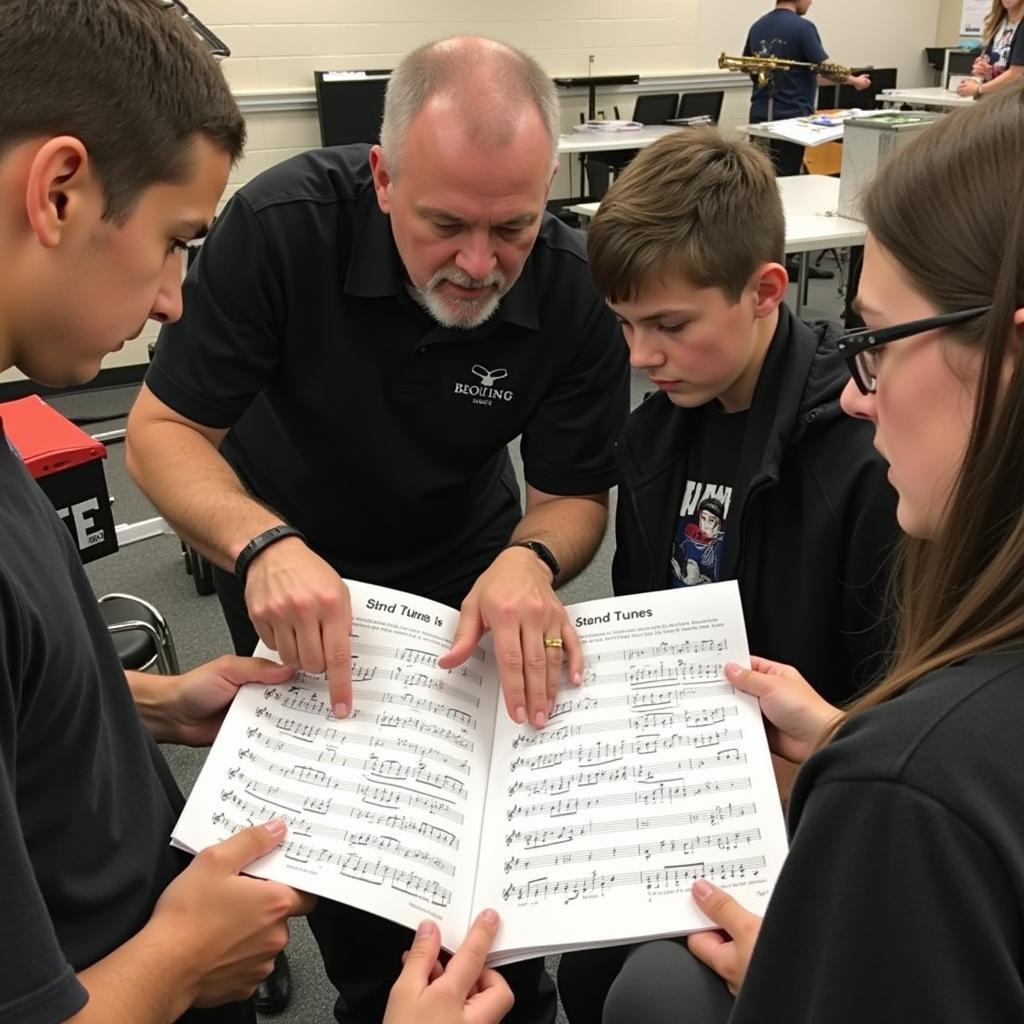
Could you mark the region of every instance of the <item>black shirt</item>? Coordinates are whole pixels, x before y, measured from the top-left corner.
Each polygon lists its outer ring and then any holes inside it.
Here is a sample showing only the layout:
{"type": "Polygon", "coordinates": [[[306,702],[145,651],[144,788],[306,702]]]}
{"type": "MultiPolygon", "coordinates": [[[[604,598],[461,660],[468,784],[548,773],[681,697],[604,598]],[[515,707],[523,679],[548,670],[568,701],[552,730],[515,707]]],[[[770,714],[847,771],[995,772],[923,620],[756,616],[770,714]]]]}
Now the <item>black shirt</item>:
{"type": "Polygon", "coordinates": [[[673,535],[668,584],[672,588],[720,581],[722,577],[729,511],[748,417],[746,412],[726,413],[716,400],[697,410],[685,460],[687,468],[685,484],[679,503],[679,520],[673,535]]]}
{"type": "Polygon", "coordinates": [[[901,1024],[919,1021],[931,1024],[1016,1024],[1024,1019],[1024,790],[1019,757],[1024,744],[1024,652],[979,656],[925,676],[906,693],[848,723],[836,740],[804,764],[794,785],[789,814],[792,845],[777,884],[730,1024],[901,1024]]]}
{"type": "Polygon", "coordinates": [[[368,164],[368,146],[354,145],[303,153],[264,173],[242,188],[217,221],[186,283],[183,319],[165,329],[146,381],[158,398],[186,417],[209,427],[232,428],[221,450],[253,493],[299,529],[340,574],[439,598],[466,590],[508,538],[521,513],[506,445],[520,434],[526,480],[541,491],[561,495],[603,492],[616,481],[611,446],[628,410],[627,352],[616,322],[590,283],[581,236],[547,215],[522,273],[489,322],[469,331],[441,327],[410,298],[388,217],[377,206],[368,164]]]}
{"type": "MultiPolygon", "coordinates": [[[[72,1016],[84,1006],[88,996],[74,975],[125,942],[146,923],[161,892],[189,860],[169,845],[170,832],[183,800],[156,746],[141,724],[120,664],[67,529],[9,447],[0,424],[0,907],[0,1021],[46,1024],[72,1016]]],[[[244,1021],[249,1009],[237,1006],[185,1016],[189,1020],[244,1021]]]]}

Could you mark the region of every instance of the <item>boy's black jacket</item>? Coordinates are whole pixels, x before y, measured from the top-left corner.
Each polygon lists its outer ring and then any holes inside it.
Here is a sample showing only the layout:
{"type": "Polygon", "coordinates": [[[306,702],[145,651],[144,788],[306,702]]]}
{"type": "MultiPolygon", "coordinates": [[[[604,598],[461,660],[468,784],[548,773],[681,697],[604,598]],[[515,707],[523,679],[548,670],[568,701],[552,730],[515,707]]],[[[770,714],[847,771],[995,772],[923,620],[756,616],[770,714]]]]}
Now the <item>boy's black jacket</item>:
{"type": "MultiPolygon", "coordinates": [[[[756,386],[737,473],[725,539],[722,579],[738,579],[751,653],[793,665],[830,701],[841,704],[874,679],[883,667],[890,642],[882,610],[889,557],[898,532],[895,515],[896,495],[887,480],[887,466],[872,446],[873,426],[843,414],[838,399],[848,379],[847,367],[835,348],[840,328],[828,322],[804,323],[781,305],[778,325],[756,386]]],[[[668,580],[671,542],[678,520],[686,474],[687,432],[697,412],[675,407],[664,393],[652,393],[631,415],[615,448],[621,475],[617,509],[613,586],[617,595],[665,589],[668,580]]]]}

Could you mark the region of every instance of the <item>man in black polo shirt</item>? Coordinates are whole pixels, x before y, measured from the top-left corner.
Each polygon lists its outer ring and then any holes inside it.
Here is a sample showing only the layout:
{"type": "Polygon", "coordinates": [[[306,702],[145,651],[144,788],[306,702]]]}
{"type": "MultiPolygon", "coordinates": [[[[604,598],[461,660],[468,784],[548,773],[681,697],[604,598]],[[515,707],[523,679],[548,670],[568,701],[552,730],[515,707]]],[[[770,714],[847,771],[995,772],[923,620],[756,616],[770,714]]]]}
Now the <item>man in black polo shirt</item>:
{"type": "MultiPolygon", "coordinates": [[[[129,425],[129,463],[137,480],[176,528],[218,566],[217,587],[239,650],[251,650],[258,634],[289,664],[328,673],[336,714],[351,710],[347,577],[393,586],[462,607],[458,639],[443,666],[464,661],[485,629],[493,630],[506,705],[514,719],[545,725],[565,650],[570,677],[582,672],[578,641],[553,588],[587,564],[605,529],[608,487],[615,481],[611,448],[628,408],[627,363],[618,327],[589,281],[581,238],[544,212],[555,169],[559,113],[553,85],[534,61],[500,43],[465,37],[423,47],[403,60],[390,80],[380,147],[353,146],[303,153],[243,187],[214,227],[185,286],[187,314],[166,329],[129,425]],[[523,515],[506,445],[520,434],[528,488],[523,515]]],[[[336,906],[314,922],[339,999],[339,1020],[378,1020],[405,934],[394,925],[336,906]],[[371,930],[378,938],[334,954],[336,943],[371,930]]],[[[554,1020],[553,992],[538,992],[539,961],[510,968],[518,989],[514,1020],[554,1020]]]]}

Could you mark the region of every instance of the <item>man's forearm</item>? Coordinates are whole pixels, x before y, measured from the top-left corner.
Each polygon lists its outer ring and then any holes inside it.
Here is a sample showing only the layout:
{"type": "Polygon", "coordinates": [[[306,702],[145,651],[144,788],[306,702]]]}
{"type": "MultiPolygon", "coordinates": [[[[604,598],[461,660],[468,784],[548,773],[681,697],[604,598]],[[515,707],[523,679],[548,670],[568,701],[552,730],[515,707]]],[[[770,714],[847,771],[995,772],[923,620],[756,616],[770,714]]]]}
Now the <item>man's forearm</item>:
{"type": "Polygon", "coordinates": [[[606,494],[576,497],[554,497],[532,506],[528,498],[526,513],[513,533],[511,540],[539,540],[551,549],[560,564],[559,584],[566,582],[588,565],[603,538],[608,518],[608,498],[606,494]]]}
{"type": "Polygon", "coordinates": [[[263,506],[247,492],[234,471],[209,440],[188,426],[169,422],[147,423],[142,431],[129,431],[126,455],[127,467],[134,480],[181,537],[206,557],[229,572],[241,549],[254,537],[282,521],[280,516],[263,506]]]}

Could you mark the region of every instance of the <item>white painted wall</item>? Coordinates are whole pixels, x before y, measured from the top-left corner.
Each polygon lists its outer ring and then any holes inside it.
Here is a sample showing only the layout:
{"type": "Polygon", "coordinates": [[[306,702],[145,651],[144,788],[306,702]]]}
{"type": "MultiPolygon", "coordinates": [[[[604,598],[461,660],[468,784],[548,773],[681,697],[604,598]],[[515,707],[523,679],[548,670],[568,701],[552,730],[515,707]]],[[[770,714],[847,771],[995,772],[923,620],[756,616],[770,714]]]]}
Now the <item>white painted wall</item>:
{"type": "MultiPolygon", "coordinates": [[[[432,39],[461,32],[484,33],[528,50],[553,75],[586,75],[592,53],[594,74],[637,73],[647,76],[716,69],[719,52],[740,53],[750,23],[772,6],[771,0],[506,0],[500,3],[489,0],[189,0],[190,9],[230,45],[234,56],[224,64],[227,77],[240,97],[262,92],[311,91],[314,69],[391,67],[407,50],[432,39]]],[[[959,0],[817,0],[810,13],[832,58],[844,63],[899,67],[901,85],[930,84],[921,49],[936,42],[941,12],[944,26],[959,18],[959,0]]],[[[320,144],[315,111],[250,114],[248,151],[231,176],[225,199],[254,175],[302,149],[320,144]]],[[[750,90],[744,85],[727,90],[721,123],[727,128],[745,120],[750,90]]],[[[147,344],[157,333],[149,326],[138,339],[107,360],[105,367],[145,363],[147,344]]],[[[624,117],[632,111],[633,96],[625,95],[601,101],[610,116],[612,102],[617,102],[624,117]]],[[[568,98],[563,117],[567,126],[576,120],[584,101],[568,98]]],[[[564,169],[553,194],[568,194],[564,169]]],[[[16,371],[7,371],[0,382],[22,378],[16,371]]]]}

